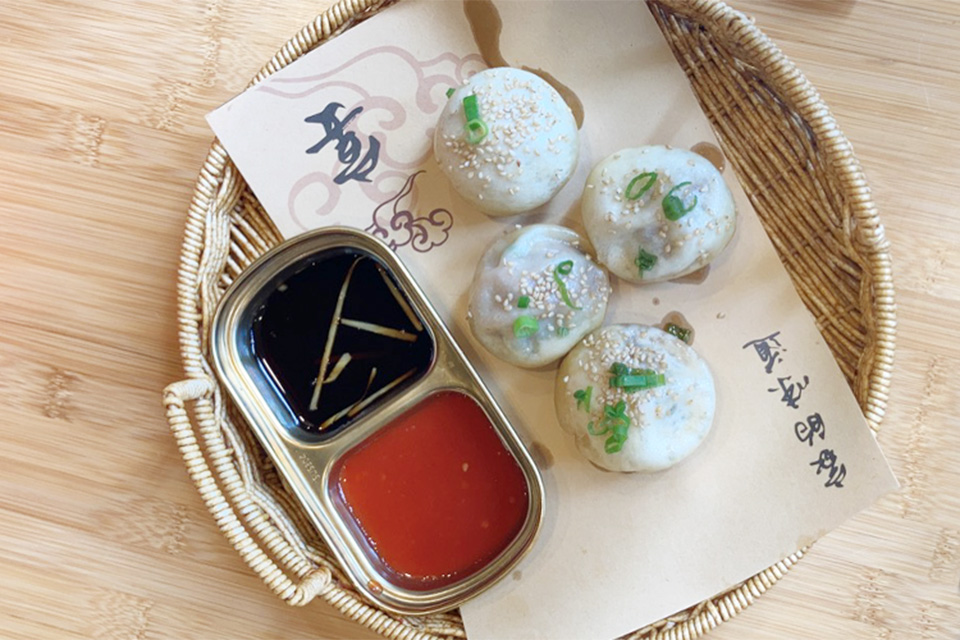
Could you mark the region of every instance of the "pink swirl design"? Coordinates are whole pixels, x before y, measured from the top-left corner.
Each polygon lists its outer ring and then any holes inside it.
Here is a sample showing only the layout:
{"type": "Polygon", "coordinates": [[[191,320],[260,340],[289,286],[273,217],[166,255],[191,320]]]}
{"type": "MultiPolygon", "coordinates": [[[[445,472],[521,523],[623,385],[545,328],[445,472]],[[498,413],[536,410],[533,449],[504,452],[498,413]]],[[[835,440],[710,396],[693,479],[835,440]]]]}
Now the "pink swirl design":
{"type": "Polygon", "coordinates": [[[442,84],[449,86],[462,84],[467,76],[466,65],[472,62],[479,64],[478,70],[484,68],[483,60],[477,53],[461,57],[449,51],[429,60],[420,61],[407,50],[393,45],[386,45],[369,49],[337,67],[319,74],[297,77],[286,77],[274,78],[261,85],[257,89],[292,98],[299,97],[309,93],[285,93],[273,87],[277,84],[293,84],[309,82],[318,82],[331,77],[362,60],[381,54],[394,55],[406,62],[416,75],[418,87],[416,95],[417,106],[423,113],[433,113],[443,103],[434,101],[430,94],[433,87],[442,84]],[[425,70],[444,62],[451,62],[455,65],[453,75],[441,74],[426,75],[425,70]]]}
{"type": "Polygon", "coordinates": [[[392,250],[408,245],[418,252],[424,253],[445,243],[449,237],[449,232],[453,225],[453,215],[448,211],[441,208],[434,209],[426,215],[417,215],[402,206],[402,201],[414,191],[416,178],[425,172],[421,170],[410,175],[396,195],[378,205],[373,213],[373,222],[365,230],[385,241],[392,250]]]}
{"type": "Polygon", "coordinates": [[[340,200],[340,190],[339,185],[335,184],[331,175],[325,172],[311,172],[297,180],[291,188],[287,204],[289,213],[294,223],[304,231],[308,230],[313,227],[305,221],[301,220],[297,210],[296,202],[303,191],[316,185],[322,185],[326,189],[327,198],[311,213],[320,219],[332,212],[340,200]]]}

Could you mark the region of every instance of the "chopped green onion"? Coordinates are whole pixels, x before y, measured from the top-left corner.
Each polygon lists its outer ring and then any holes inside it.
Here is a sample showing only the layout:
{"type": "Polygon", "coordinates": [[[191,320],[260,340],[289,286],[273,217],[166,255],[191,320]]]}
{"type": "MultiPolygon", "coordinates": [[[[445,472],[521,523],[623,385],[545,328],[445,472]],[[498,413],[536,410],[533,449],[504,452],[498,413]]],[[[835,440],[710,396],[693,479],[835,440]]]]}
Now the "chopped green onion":
{"type": "Polygon", "coordinates": [[[640,198],[653,187],[656,182],[658,175],[656,172],[644,172],[633,178],[628,184],[625,191],[625,197],[629,200],[636,200],[640,198]],[[647,180],[634,194],[632,192],[633,187],[642,180],[647,180]]]}
{"type": "Polygon", "coordinates": [[[630,373],[612,376],[609,380],[610,387],[614,387],[635,386],[643,383],[648,375],[655,376],[655,372],[648,370],[632,370],[630,373]]]}
{"type": "Polygon", "coordinates": [[[627,439],[627,431],[629,427],[629,424],[625,425],[620,424],[612,430],[612,434],[605,442],[605,452],[609,454],[617,453],[621,451],[624,443],[627,439]]]}
{"type": "Polygon", "coordinates": [[[474,93],[463,97],[462,103],[466,120],[477,119],[479,118],[479,108],[477,96],[474,93]]]}
{"type": "Polygon", "coordinates": [[[517,307],[523,309],[527,308],[530,303],[530,297],[525,295],[518,297],[517,307]]]}
{"type": "Polygon", "coordinates": [[[455,93],[455,89],[451,87],[447,89],[446,94],[447,98],[449,98],[455,93]]]}
{"type": "Polygon", "coordinates": [[[558,326],[556,329],[556,334],[560,337],[564,337],[568,335],[569,333],[569,328],[562,326],[558,326]]]}
{"type": "Polygon", "coordinates": [[[628,392],[653,388],[665,385],[665,378],[664,374],[658,374],[648,370],[644,370],[651,372],[637,375],[623,375],[610,378],[610,386],[621,388],[628,392]]]}
{"type": "Polygon", "coordinates": [[[641,246],[639,249],[638,256],[634,261],[639,270],[641,277],[642,277],[644,271],[649,271],[655,266],[658,260],[657,256],[648,252],[641,246]]]}
{"type": "Polygon", "coordinates": [[[673,323],[668,323],[665,328],[665,331],[683,341],[689,343],[690,334],[690,330],[673,323]]]}
{"type": "Polygon", "coordinates": [[[488,132],[486,124],[480,120],[472,120],[466,123],[467,141],[471,144],[480,144],[486,136],[488,132]]]}
{"type": "Polygon", "coordinates": [[[621,400],[614,406],[607,405],[604,409],[604,415],[611,418],[622,417],[627,417],[624,415],[625,407],[626,409],[625,401],[621,400]]]}
{"type": "Polygon", "coordinates": [[[614,362],[609,371],[612,375],[609,381],[610,386],[620,388],[627,392],[631,392],[665,385],[665,374],[659,374],[650,369],[643,369],[631,368],[620,362],[614,362]]]}
{"type": "Polygon", "coordinates": [[[467,140],[470,144],[478,144],[485,138],[488,133],[487,126],[480,117],[479,108],[476,95],[470,94],[463,99],[463,107],[466,124],[465,125],[467,140]]]}
{"type": "Polygon", "coordinates": [[[691,211],[697,204],[697,198],[695,195],[689,207],[685,207],[680,197],[675,195],[674,192],[683,187],[692,184],[688,181],[679,184],[672,188],[664,198],[662,204],[665,216],[669,220],[674,221],[678,220],[691,211]]]}
{"type": "Polygon", "coordinates": [[[577,403],[577,410],[582,408],[589,413],[590,409],[590,404],[593,387],[589,386],[585,389],[576,390],[573,395],[577,403]]]}
{"type": "Polygon", "coordinates": [[[475,93],[464,97],[462,101],[465,119],[468,123],[471,120],[475,120],[480,118],[478,101],[475,93]]]}
{"type": "Polygon", "coordinates": [[[616,375],[628,375],[630,371],[629,367],[624,364],[620,362],[614,362],[611,366],[609,370],[610,373],[616,375]]]}
{"type": "Polygon", "coordinates": [[[567,260],[558,264],[554,270],[553,277],[559,289],[562,299],[566,305],[575,310],[579,310],[582,308],[574,305],[570,297],[565,283],[562,277],[570,274],[573,268],[573,260],[567,260]]]}
{"type": "Polygon", "coordinates": [[[587,426],[587,430],[590,435],[602,435],[611,434],[605,442],[605,451],[612,454],[620,451],[628,436],[628,431],[631,424],[631,417],[625,414],[626,404],[622,399],[615,405],[606,405],[603,410],[603,416],[595,428],[593,420],[587,426]]]}
{"type": "Polygon", "coordinates": [[[539,329],[539,323],[535,317],[527,315],[521,315],[514,321],[513,329],[515,336],[519,338],[529,337],[535,334],[539,329]]]}

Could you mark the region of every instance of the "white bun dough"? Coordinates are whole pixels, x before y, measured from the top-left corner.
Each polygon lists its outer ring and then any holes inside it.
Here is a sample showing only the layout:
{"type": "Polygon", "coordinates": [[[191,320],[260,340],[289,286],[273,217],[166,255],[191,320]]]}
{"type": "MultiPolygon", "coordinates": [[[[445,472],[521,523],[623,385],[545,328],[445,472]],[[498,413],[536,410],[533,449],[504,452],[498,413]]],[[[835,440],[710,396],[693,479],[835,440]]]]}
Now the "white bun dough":
{"type": "MultiPolygon", "coordinates": [[[[622,150],[599,162],[588,177],[582,200],[582,216],[587,234],[596,249],[598,260],[619,277],[634,283],[653,283],[677,278],[704,267],[717,257],[731,240],[736,227],[736,212],[733,197],[721,174],[707,159],[690,151],[659,146],[649,146],[622,150]],[[627,197],[631,181],[643,173],[656,174],[655,182],[641,197],[632,200],[627,197]],[[683,209],[691,209],[676,220],[667,219],[663,202],[674,187],[690,182],[672,192],[683,209]],[[653,265],[638,263],[641,250],[657,259],[653,265]]],[[[634,182],[628,194],[634,197],[649,178],[634,182]]]]}
{"type": "Polygon", "coordinates": [[[558,370],[555,394],[555,402],[559,422],[564,430],[574,435],[578,450],[592,463],[607,470],[625,472],[654,472],[670,467],[690,455],[702,442],[711,428],[715,414],[716,394],[713,378],[705,361],[686,343],[658,328],[641,325],[624,324],[608,326],[591,333],[567,355],[558,370]],[[613,363],[621,363],[632,369],[648,369],[664,374],[665,385],[630,392],[609,385],[613,363]],[[614,407],[622,400],[630,423],[620,450],[611,454],[606,451],[609,434],[592,435],[587,425],[592,422],[594,432],[603,431],[604,407],[614,407]],[[578,404],[576,393],[589,388],[590,392],[589,411],[583,401],[578,404]]]}
{"type": "Polygon", "coordinates": [[[441,112],[434,136],[434,151],[436,160],[459,194],[478,209],[492,216],[507,216],[529,211],[547,202],[563,187],[575,170],[579,151],[578,132],[574,116],[558,92],[538,76],[522,70],[505,67],[485,70],[474,75],[462,86],[456,89],[441,112]],[[481,119],[489,131],[480,143],[472,144],[467,141],[463,99],[472,94],[476,95],[481,119]]]}
{"type": "Polygon", "coordinates": [[[611,290],[606,272],[581,248],[585,241],[576,232],[561,226],[541,224],[514,229],[498,237],[486,250],[477,267],[470,291],[468,318],[473,334],[484,347],[499,358],[518,366],[532,368],[548,364],[562,357],[587,334],[602,324],[611,290]],[[517,335],[516,324],[525,322],[536,326],[530,335],[517,335]],[[562,282],[572,306],[565,301],[558,279],[562,282]]]}

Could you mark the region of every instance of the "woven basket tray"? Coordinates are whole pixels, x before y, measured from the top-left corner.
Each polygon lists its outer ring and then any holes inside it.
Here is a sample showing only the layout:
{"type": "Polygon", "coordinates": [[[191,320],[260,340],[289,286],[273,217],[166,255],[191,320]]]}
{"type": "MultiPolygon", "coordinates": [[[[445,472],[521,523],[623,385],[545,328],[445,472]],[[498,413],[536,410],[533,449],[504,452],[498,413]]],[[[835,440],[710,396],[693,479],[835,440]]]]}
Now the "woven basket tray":
{"type": "MultiPolygon", "coordinates": [[[[894,347],[895,313],[888,246],[862,172],[849,144],[814,88],[747,17],[714,0],[648,0],[648,5],[684,71],[805,305],[809,308],[857,398],[873,431],[878,428],[886,405],[894,347]]],[[[187,379],[167,387],[164,398],[168,419],[190,475],[221,530],[249,565],[281,599],[293,605],[304,605],[319,595],[348,616],[390,638],[465,637],[458,612],[415,618],[390,615],[360,600],[292,496],[285,491],[270,461],[228,402],[212,374],[207,343],[210,322],[221,294],[245,267],[282,240],[218,141],[214,142],[199,175],[188,216],[178,282],[180,343],[187,379]]],[[[803,548],[736,587],[629,635],[637,639],[695,638],[737,614],[785,574],[804,553],[803,548]]],[[[381,10],[386,0],[342,0],[290,40],[251,82],[255,84],[315,47],[381,10]]]]}

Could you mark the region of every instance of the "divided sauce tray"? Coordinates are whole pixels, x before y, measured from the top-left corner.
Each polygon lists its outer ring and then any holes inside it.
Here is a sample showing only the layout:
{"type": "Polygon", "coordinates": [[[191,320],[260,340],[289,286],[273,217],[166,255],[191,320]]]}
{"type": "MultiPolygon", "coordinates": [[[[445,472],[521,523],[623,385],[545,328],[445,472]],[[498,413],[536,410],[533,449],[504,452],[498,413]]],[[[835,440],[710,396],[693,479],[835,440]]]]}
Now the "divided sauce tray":
{"type": "Polygon", "coordinates": [[[330,547],[358,591],[383,608],[400,614],[424,614],[453,608],[503,577],[532,545],[543,517],[543,488],[540,473],[512,425],[407,269],[384,243],[364,232],[343,228],[329,228],[299,236],[271,250],[241,274],[223,296],[211,327],[211,356],[219,378],[294,495],[330,547]],[[474,545],[448,544],[454,557],[417,564],[450,542],[446,529],[472,530],[474,510],[480,532],[474,545]],[[383,506],[409,504],[410,510],[392,515],[378,512],[383,506]],[[338,346],[338,337],[351,343],[355,358],[338,346]],[[447,405],[457,420],[442,421],[442,405],[447,405]],[[430,430],[423,425],[428,415],[441,417],[430,430]],[[451,431],[465,426],[475,414],[470,433],[451,431]],[[327,395],[317,388],[322,371],[327,395]]]}

